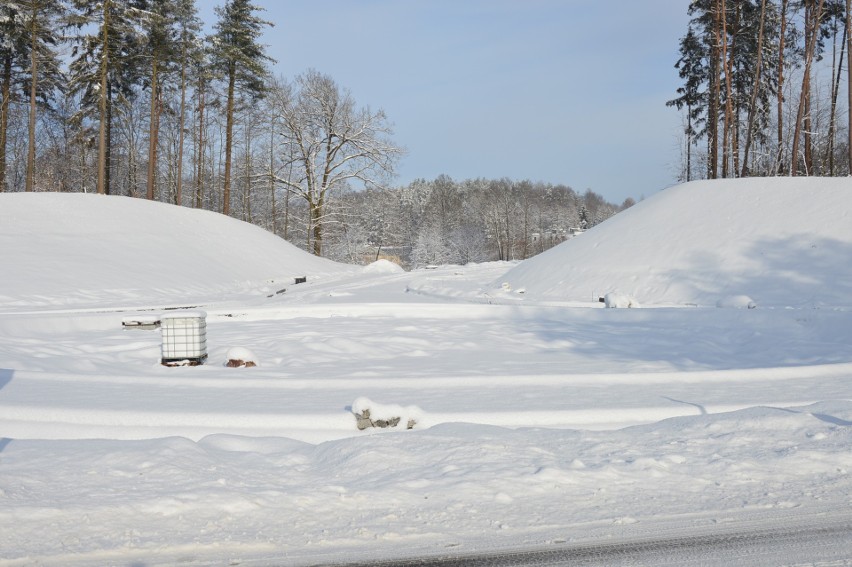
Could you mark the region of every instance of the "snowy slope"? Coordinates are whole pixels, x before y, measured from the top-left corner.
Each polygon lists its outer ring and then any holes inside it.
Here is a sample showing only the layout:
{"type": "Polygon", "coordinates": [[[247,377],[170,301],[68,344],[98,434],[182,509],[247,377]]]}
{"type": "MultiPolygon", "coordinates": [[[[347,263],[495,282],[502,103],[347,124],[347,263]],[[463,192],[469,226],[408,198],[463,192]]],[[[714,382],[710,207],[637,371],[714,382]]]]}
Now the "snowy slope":
{"type": "Polygon", "coordinates": [[[521,263],[493,286],[509,282],[513,289],[524,288],[529,300],[592,301],[612,291],[632,296],[642,305],[713,305],[732,296],[748,295],[759,306],[805,306],[852,307],[852,214],[852,178],[768,178],[693,182],[666,189],[574,239],[521,263]]]}
{"type": "Polygon", "coordinates": [[[292,282],[291,277],[347,272],[352,268],[309,255],[263,229],[219,214],[127,197],[83,194],[37,193],[0,193],[0,265],[4,266],[0,289],[0,307],[53,305],[102,307],[106,303],[130,303],[160,302],[174,304],[206,297],[225,297],[254,290],[264,284],[274,287],[276,282],[292,282]]]}

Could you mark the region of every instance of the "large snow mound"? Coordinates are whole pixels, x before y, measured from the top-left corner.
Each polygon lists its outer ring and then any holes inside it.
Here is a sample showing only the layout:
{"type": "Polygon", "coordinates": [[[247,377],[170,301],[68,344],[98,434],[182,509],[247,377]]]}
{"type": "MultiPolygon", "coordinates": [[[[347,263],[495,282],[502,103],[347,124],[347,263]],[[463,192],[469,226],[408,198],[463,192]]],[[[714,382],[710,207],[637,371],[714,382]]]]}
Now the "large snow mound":
{"type": "Polygon", "coordinates": [[[634,298],[642,305],[687,305],[714,306],[730,297],[749,297],[757,307],[851,307],[852,299],[852,181],[848,178],[754,178],[750,179],[691,182],[666,189],[571,240],[523,262],[493,284],[497,289],[506,281],[513,288],[525,288],[525,300],[594,301],[614,291],[634,298]]]}
{"type": "Polygon", "coordinates": [[[374,274],[393,274],[402,273],[405,271],[402,267],[395,263],[385,259],[380,259],[363,267],[363,273],[374,274]]]}
{"type": "Polygon", "coordinates": [[[216,213],[126,197],[83,194],[41,193],[2,193],[0,197],[0,262],[4,266],[0,296],[0,307],[91,304],[102,306],[104,301],[136,303],[149,301],[170,303],[219,295],[224,297],[266,284],[271,286],[292,283],[292,277],[342,272],[353,268],[310,255],[259,227],[216,213]]]}

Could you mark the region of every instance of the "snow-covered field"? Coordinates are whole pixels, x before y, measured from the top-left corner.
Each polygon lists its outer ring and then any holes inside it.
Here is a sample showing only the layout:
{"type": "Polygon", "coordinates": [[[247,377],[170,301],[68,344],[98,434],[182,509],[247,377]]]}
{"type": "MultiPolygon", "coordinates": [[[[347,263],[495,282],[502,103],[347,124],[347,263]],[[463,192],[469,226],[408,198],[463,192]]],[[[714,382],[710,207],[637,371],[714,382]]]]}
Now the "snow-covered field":
{"type": "MultiPolygon", "coordinates": [[[[316,259],[254,227],[210,213],[117,197],[0,193],[0,565],[293,565],[609,541],[657,535],[851,519],[852,492],[852,181],[808,179],[695,183],[666,190],[552,251],[521,263],[450,266],[407,273],[381,262],[361,269],[316,259]],[[168,368],[160,365],[161,331],[121,328],[126,320],[155,318],[176,308],[206,311],[208,361],[203,366],[168,368]],[[358,429],[356,415],[366,407],[374,420],[401,417],[399,427],[358,429]],[[256,357],[254,369],[225,367],[233,348],[256,357]],[[605,309],[600,297],[632,299],[641,309],[605,309]]],[[[852,549],[837,549],[838,562],[852,561],[852,549]]],[[[790,563],[808,561],[791,548],[790,563]]]]}

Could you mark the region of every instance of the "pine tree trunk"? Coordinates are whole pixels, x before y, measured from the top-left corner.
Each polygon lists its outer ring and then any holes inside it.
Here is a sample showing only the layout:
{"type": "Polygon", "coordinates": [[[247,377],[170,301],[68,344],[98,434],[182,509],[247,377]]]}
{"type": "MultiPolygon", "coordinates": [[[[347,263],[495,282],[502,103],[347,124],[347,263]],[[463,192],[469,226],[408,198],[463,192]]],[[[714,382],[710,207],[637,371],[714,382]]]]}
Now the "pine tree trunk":
{"type": "Polygon", "coordinates": [[[34,1],[32,5],[32,10],[30,27],[31,37],[31,70],[30,93],[30,108],[28,126],[28,151],[26,168],[25,191],[32,192],[34,188],[35,138],[36,114],[37,110],[36,105],[37,81],[38,76],[37,25],[37,19],[39,3],[34,1]]]}
{"type": "Polygon", "coordinates": [[[728,141],[731,136],[731,127],[733,119],[731,75],[732,67],[732,62],[728,54],[727,13],[726,0],[719,0],[721,13],[721,60],[724,66],[725,80],[725,90],[726,98],[724,111],[723,134],[722,165],[722,177],[725,178],[729,177],[730,155],[732,144],[728,141]]]}
{"type": "Polygon", "coordinates": [[[748,113],[748,121],[741,173],[741,177],[746,177],[750,175],[748,163],[751,146],[754,125],[756,117],[756,106],[762,71],[763,47],[765,20],[766,4],[766,0],[762,0],[759,24],[757,48],[758,52],[757,57],[756,67],[748,113]]]}
{"type": "MultiPolygon", "coordinates": [[[[813,98],[812,78],[809,73],[806,83],[805,110],[803,125],[803,139],[805,159],[805,171],[808,176],[816,174],[814,163],[813,133],[814,129],[813,124],[812,104],[813,98]]],[[[816,53],[817,45],[820,33],[823,1],[821,0],[816,13],[812,13],[812,21],[813,31],[811,51],[812,52],[811,61],[811,70],[813,67],[813,61],[816,57],[816,53]]]]}
{"type": "Polygon", "coordinates": [[[274,117],[272,117],[270,127],[269,154],[269,176],[271,205],[271,210],[272,224],[271,222],[272,233],[277,235],[277,221],[276,217],[277,213],[276,206],[275,183],[274,170],[274,134],[275,132],[274,117]]]}
{"type": "Polygon", "coordinates": [[[9,110],[11,91],[12,63],[11,54],[8,54],[3,63],[2,98],[0,102],[0,192],[4,192],[6,184],[7,152],[7,141],[9,114],[9,110]]]}
{"type": "MultiPolygon", "coordinates": [[[[848,107],[847,111],[848,117],[848,136],[847,140],[848,152],[848,174],[852,176],[852,64],[847,64],[847,77],[848,107]]],[[[847,53],[847,59],[852,62],[852,0],[846,0],[846,31],[847,53]]]]}
{"type": "MultiPolygon", "coordinates": [[[[105,160],[104,176],[105,182],[105,194],[111,194],[112,152],[112,110],[113,106],[112,93],[112,84],[109,80],[107,83],[106,114],[106,137],[105,160]]],[[[134,183],[134,192],[137,186],[134,183]]]]}
{"type": "Polygon", "coordinates": [[[721,102],[721,69],[720,56],[721,32],[720,9],[719,11],[720,0],[714,0],[714,43],[711,48],[710,100],[708,104],[708,121],[707,126],[709,149],[708,178],[713,179],[718,178],[718,136],[719,110],[721,102]]]}
{"type": "Polygon", "coordinates": [[[185,107],[186,91],[186,61],[185,46],[184,44],[181,68],[181,96],[179,116],[179,139],[178,143],[176,193],[175,198],[175,205],[182,205],[183,156],[184,150],[185,107]]]}
{"type": "Polygon", "coordinates": [[[227,98],[226,121],[225,160],[223,191],[223,214],[227,216],[230,214],[231,165],[232,143],[234,115],[234,100],[235,78],[236,72],[235,63],[231,62],[229,68],[227,98]]]}
{"type": "Polygon", "coordinates": [[[814,174],[813,145],[813,138],[812,134],[813,130],[812,110],[812,97],[811,78],[809,75],[803,83],[804,95],[803,94],[804,113],[802,127],[802,140],[804,159],[804,173],[809,176],[814,174]]]}
{"type": "Polygon", "coordinates": [[[138,197],[138,168],[137,152],[132,149],[135,145],[132,141],[128,150],[128,170],[126,183],[128,190],[127,194],[134,198],[138,197]]]}
{"type": "Polygon", "coordinates": [[[252,224],[251,197],[251,178],[250,174],[251,166],[251,148],[252,126],[252,116],[247,117],[244,129],[245,139],[244,179],[242,184],[243,190],[243,220],[252,224]]]}
{"type": "Polygon", "coordinates": [[[97,194],[107,194],[106,168],[107,158],[107,94],[108,83],[107,79],[108,69],[108,37],[110,0],[105,0],[103,4],[102,43],[103,52],[100,69],[99,115],[100,119],[98,145],[97,194]]]}
{"type": "Polygon", "coordinates": [[[690,105],[687,105],[687,131],[686,158],[686,172],[685,181],[687,182],[691,181],[692,153],[691,154],[692,138],[692,109],[690,105]]]}
{"type": "Polygon", "coordinates": [[[784,98],[783,94],[784,82],[784,69],[787,19],[788,0],[782,0],[780,19],[779,56],[777,94],[777,154],[775,171],[780,174],[785,171],[784,160],[784,144],[783,135],[784,123],[783,106],[784,98]]]}
{"type": "MultiPolygon", "coordinates": [[[[737,89],[736,96],[737,104],[733,108],[733,112],[731,116],[731,151],[733,160],[731,172],[731,176],[736,177],[740,170],[740,129],[742,105],[739,103],[742,93],[737,89]]],[[[734,9],[735,18],[734,22],[735,26],[731,33],[731,42],[728,49],[729,70],[733,78],[734,63],[737,59],[737,51],[738,45],[736,40],[742,25],[742,2],[736,2],[734,9]]],[[[733,105],[733,98],[729,104],[733,105]]]]}
{"type": "Polygon", "coordinates": [[[199,105],[198,106],[198,133],[196,159],[197,157],[197,166],[195,196],[195,208],[200,209],[203,207],[203,184],[204,162],[204,119],[206,110],[205,105],[205,91],[203,81],[201,81],[198,88],[199,105]]]}
{"type": "MultiPolygon", "coordinates": [[[[832,95],[830,109],[829,131],[828,138],[828,153],[829,175],[833,177],[836,173],[835,154],[837,126],[836,122],[837,114],[837,105],[839,94],[843,62],[845,54],[846,34],[846,30],[844,25],[839,57],[835,60],[834,55],[832,61],[832,75],[833,79],[832,95]]],[[[836,52],[836,26],[835,31],[834,48],[833,52],[836,52]]]]}
{"type": "Polygon", "coordinates": [[[158,64],[156,53],[152,59],[151,78],[151,94],[150,109],[149,132],[149,146],[146,196],[148,200],[155,200],[155,192],[157,164],[158,129],[159,123],[159,105],[158,64]]]}
{"type": "MultiPolygon", "coordinates": [[[[805,67],[803,73],[803,80],[794,132],[791,161],[791,176],[796,176],[798,172],[798,161],[799,141],[801,137],[803,128],[807,131],[807,126],[810,122],[809,116],[806,121],[806,114],[809,114],[810,84],[811,67],[815,52],[823,4],[823,0],[819,0],[818,6],[815,13],[810,18],[806,17],[807,26],[805,31],[806,35],[806,54],[805,67]]],[[[805,152],[805,165],[809,175],[811,171],[808,159],[808,151],[809,133],[806,131],[805,152]]]]}

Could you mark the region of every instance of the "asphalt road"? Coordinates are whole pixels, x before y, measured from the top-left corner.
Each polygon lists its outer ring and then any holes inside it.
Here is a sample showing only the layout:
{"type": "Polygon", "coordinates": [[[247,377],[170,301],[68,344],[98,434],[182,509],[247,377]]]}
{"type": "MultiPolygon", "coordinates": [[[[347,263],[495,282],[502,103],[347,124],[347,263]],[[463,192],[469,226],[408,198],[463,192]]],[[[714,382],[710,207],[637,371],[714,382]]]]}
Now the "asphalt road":
{"type": "Polygon", "coordinates": [[[349,563],[332,563],[336,567],[497,567],[522,566],[696,566],[852,566],[852,517],[840,520],[828,520],[808,525],[785,525],[781,527],[750,528],[746,531],[732,531],[581,545],[555,544],[547,548],[464,555],[456,555],[349,563]]]}

